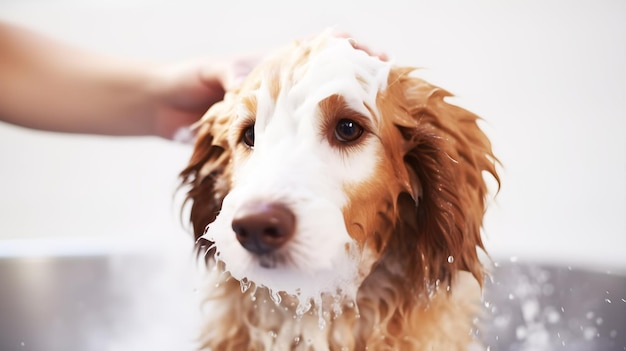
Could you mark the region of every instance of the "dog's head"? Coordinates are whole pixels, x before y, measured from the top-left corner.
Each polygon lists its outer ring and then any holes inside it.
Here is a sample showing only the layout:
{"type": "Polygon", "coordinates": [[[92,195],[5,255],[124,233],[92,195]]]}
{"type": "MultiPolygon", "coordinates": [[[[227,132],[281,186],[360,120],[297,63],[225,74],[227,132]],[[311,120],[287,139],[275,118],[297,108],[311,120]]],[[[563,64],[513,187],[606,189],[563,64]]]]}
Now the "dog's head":
{"type": "Polygon", "coordinates": [[[188,198],[191,202],[191,218],[198,243],[206,248],[210,260],[217,259],[234,278],[294,295],[314,298],[322,292],[353,294],[374,266],[384,265],[413,290],[450,280],[457,270],[468,270],[482,281],[482,270],[477,251],[482,245],[480,233],[487,189],[482,172],[486,171],[498,179],[490,143],[476,123],[478,116],[444,101],[449,93],[411,75],[413,69],[395,66],[354,48],[350,40],[322,34],[310,41],[296,43],[257,67],[238,90],[227,93],[224,100],[211,108],[201,122],[193,155],[188,166],[182,173],[183,183],[189,186],[188,198]]]}

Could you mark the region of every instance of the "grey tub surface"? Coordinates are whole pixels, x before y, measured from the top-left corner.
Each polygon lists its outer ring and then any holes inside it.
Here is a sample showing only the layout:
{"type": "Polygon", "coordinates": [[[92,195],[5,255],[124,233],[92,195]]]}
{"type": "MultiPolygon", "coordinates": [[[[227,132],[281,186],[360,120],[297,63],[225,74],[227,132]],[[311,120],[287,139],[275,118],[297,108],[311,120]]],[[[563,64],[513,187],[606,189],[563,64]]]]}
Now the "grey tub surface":
{"type": "MultiPolygon", "coordinates": [[[[0,351],[42,351],[193,350],[199,312],[199,295],[193,278],[191,262],[175,262],[159,255],[140,254],[76,257],[56,257],[0,258],[0,351]]],[[[626,276],[621,274],[530,263],[504,261],[496,265],[492,279],[486,282],[484,328],[477,332],[489,350],[530,351],[556,350],[607,351],[626,350],[626,276]]]]}

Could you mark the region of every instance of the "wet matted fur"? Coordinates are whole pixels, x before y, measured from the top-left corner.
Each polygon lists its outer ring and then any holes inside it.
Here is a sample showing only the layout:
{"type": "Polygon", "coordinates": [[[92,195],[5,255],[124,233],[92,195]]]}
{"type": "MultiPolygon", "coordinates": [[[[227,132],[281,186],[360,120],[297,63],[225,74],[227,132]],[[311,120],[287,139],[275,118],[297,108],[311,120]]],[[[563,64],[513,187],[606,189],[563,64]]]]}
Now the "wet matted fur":
{"type": "Polygon", "coordinates": [[[465,350],[474,342],[472,334],[480,302],[480,290],[485,272],[478,253],[484,249],[480,235],[488,188],[482,174],[491,174],[499,185],[495,159],[488,139],[477,124],[477,115],[444,101],[451,94],[413,75],[414,69],[380,61],[353,47],[350,40],[325,34],[311,40],[294,43],[257,67],[237,90],[227,92],[224,101],[213,106],[198,125],[198,134],[191,159],[181,175],[189,196],[190,213],[198,248],[209,266],[206,324],[201,334],[201,349],[222,350],[465,350]],[[256,203],[279,204],[295,217],[293,236],[270,253],[248,251],[239,244],[232,222],[244,205],[256,203]]]}

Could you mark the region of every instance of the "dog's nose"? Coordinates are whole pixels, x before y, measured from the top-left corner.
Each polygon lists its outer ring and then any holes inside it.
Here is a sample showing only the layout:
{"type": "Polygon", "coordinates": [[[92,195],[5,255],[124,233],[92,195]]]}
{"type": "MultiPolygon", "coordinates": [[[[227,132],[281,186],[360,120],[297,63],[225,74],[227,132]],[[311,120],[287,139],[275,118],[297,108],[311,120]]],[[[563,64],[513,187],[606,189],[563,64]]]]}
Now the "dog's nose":
{"type": "Polygon", "coordinates": [[[269,253],[279,248],[283,245],[293,236],[295,228],[295,216],[291,210],[283,204],[262,202],[254,202],[242,206],[236,213],[232,222],[232,227],[238,240],[244,248],[253,253],[261,255],[269,253]]]}

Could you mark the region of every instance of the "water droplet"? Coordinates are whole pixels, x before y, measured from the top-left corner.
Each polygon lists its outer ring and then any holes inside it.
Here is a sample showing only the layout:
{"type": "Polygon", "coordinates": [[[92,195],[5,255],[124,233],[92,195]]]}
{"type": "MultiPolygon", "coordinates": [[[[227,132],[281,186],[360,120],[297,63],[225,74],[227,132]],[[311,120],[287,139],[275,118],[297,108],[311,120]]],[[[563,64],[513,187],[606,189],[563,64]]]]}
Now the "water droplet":
{"type": "Polygon", "coordinates": [[[341,304],[337,295],[334,299],[332,306],[333,313],[335,314],[334,318],[336,318],[342,314],[343,312],[341,304]]]}
{"type": "Polygon", "coordinates": [[[592,319],[594,317],[594,313],[592,311],[588,311],[590,312],[587,312],[586,317],[588,319],[592,319]]]}
{"type": "Polygon", "coordinates": [[[546,309],[546,313],[545,311],[546,316],[546,320],[551,324],[555,324],[559,322],[561,316],[560,315],[556,310],[552,309],[546,309]]]}
{"type": "Polygon", "coordinates": [[[24,347],[25,346],[25,342],[23,340],[20,344],[20,346],[24,347]]]}
{"type": "Polygon", "coordinates": [[[320,312],[318,318],[318,326],[320,330],[324,330],[326,326],[326,321],[323,315],[322,309],[320,305],[319,310],[320,312]]]}
{"type": "Polygon", "coordinates": [[[583,334],[584,339],[588,341],[592,340],[596,335],[597,331],[598,330],[594,327],[588,327],[584,329],[583,334]]]}
{"type": "Polygon", "coordinates": [[[604,301],[610,304],[613,302],[609,299],[607,298],[606,298],[605,297],[604,301]]]}
{"type": "Polygon", "coordinates": [[[360,318],[360,312],[358,304],[355,302],[353,305],[353,306],[355,313],[355,318],[360,318]]]}
{"type": "Polygon", "coordinates": [[[240,282],[241,292],[244,293],[251,287],[252,282],[247,279],[248,278],[244,278],[240,280],[240,282]]]}
{"type": "Polygon", "coordinates": [[[539,302],[535,299],[530,299],[526,301],[525,301],[521,304],[522,314],[523,317],[526,322],[529,323],[536,319],[536,317],[539,313],[541,309],[539,302]]]}
{"type": "Polygon", "coordinates": [[[515,297],[511,292],[508,296],[509,301],[510,300],[513,300],[515,297]]]}
{"type": "Polygon", "coordinates": [[[332,304],[333,313],[335,314],[333,318],[335,319],[343,314],[343,307],[341,303],[341,297],[340,295],[336,295],[334,296],[333,297],[333,306],[332,304]]]}
{"type": "Polygon", "coordinates": [[[599,316],[596,320],[596,324],[598,325],[602,325],[603,323],[603,319],[600,317],[599,316]]]}
{"type": "Polygon", "coordinates": [[[298,345],[300,341],[300,337],[298,336],[297,335],[294,339],[294,345],[298,345]]]}
{"type": "Polygon", "coordinates": [[[270,297],[273,302],[277,305],[278,305],[281,303],[282,299],[279,292],[277,291],[275,292],[270,289],[270,297]]]}
{"type": "Polygon", "coordinates": [[[269,335],[271,338],[275,338],[277,337],[277,333],[274,331],[269,331],[269,335]]]}
{"type": "Polygon", "coordinates": [[[301,301],[296,309],[296,313],[298,316],[302,316],[303,315],[311,309],[312,305],[310,300],[307,301],[303,303],[301,301]]]}
{"type": "Polygon", "coordinates": [[[447,259],[448,263],[452,263],[454,262],[454,258],[451,254],[447,259]]]}
{"type": "Polygon", "coordinates": [[[511,261],[509,262],[516,263],[518,261],[518,257],[516,256],[511,256],[509,260],[511,261]]]}
{"type": "Polygon", "coordinates": [[[508,328],[511,322],[511,316],[507,315],[501,315],[494,318],[494,326],[495,326],[500,329],[503,329],[508,328]]]}

